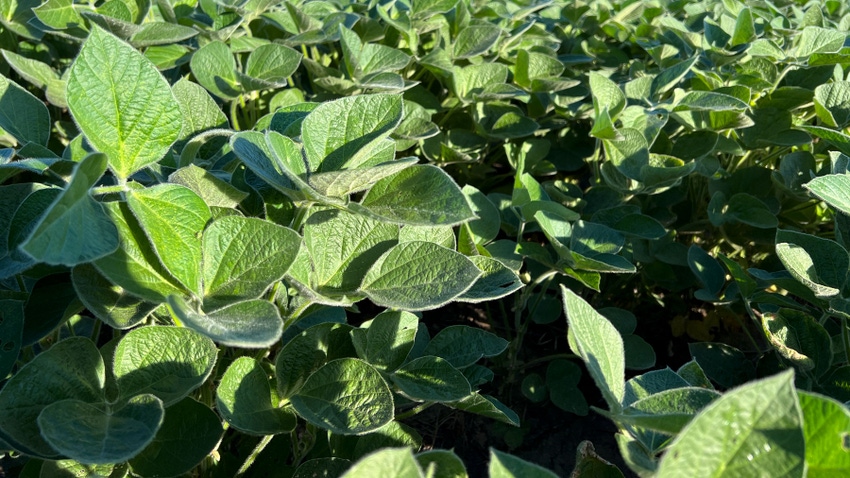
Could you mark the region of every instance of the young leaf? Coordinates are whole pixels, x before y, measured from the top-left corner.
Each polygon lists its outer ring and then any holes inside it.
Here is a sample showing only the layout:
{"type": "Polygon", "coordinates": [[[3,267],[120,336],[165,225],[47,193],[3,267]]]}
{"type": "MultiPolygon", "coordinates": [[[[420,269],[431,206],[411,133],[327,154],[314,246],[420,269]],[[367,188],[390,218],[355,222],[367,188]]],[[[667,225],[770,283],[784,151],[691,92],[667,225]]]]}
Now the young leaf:
{"type": "Polygon", "coordinates": [[[456,409],[476,414],[497,420],[503,423],[517,427],[520,425],[520,420],[518,415],[496,399],[490,396],[481,394],[477,392],[474,392],[462,400],[456,402],[446,403],[445,405],[456,409]]]}
{"type": "Polygon", "coordinates": [[[127,204],[137,219],[161,261],[172,275],[191,291],[199,295],[201,291],[201,233],[211,217],[210,209],[199,196],[186,187],[172,184],[160,184],[146,189],[131,191],[127,193],[127,204]]]}
{"type": "Polygon", "coordinates": [[[278,407],[279,400],[276,393],[270,387],[267,373],[259,362],[249,357],[239,357],[229,366],[216,390],[216,405],[223,418],[232,426],[244,432],[257,435],[266,435],[291,432],[295,427],[296,421],[294,414],[278,407]]]}
{"type": "Polygon", "coordinates": [[[190,67],[193,74],[199,83],[214,95],[225,100],[236,98],[241,92],[241,85],[237,73],[235,60],[229,47],[221,41],[213,41],[196,50],[191,58],[190,67]]]}
{"type": "Polygon", "coordinates": [[[204,232],[202,243],[203,260],[204,304],[208,307],[243,299],[256,299],[273,283],[282,279],[294,260],[301,245],[301,239],[295,231],[260,219],[231,216],[215,220],[204,232]]]}
{"type": "Polygon", "coordinates": [[[449,450],[432,449],[418,453],[415,457],[421,468],[427,470],[433,465],[435,469],[435,478],[468,478],[467,470],[463,462],[454,452],[449,450]]]}
{"type": "Polygon", "coordinates": [[[30,235],[21,245],[21,249],[38,261],[50,264],[59,264],[71,266],[100,258],[113,252],[119,247],[118,231],[99,203],[91,197],[89,190],[106,170],[107,158],[101,154],[91,154],[77,165],[72,178],[66,188],[44,215],[30,235]]]}
{"type": "Polygon", "coordinates": [[[104,464],[124,462],[141,452],[153,439],[163,420],[164,408],[161,401],[153,395],[137,395],[122,406],[116,409],[106,404],[90,404],[79,400],[69,399],[57,402],[45,408],[38,417],[38,425],[45,439],[56,449],[64,455],[83,463],[94,464],[104,464]]]}
{"type": "Polygon", "coordinates": [[[533,478],[556,478],[557,476],[552,472],[540,466],[521,459],[509,454],[490,448],[490,462],[488,468],[490,478],[512,478],[518,476],[533,478]]]}
{"type": "Polygon", "coordinates": [[[32,456],[45,457],[56,457],[60,454],[43,438],[36,421],[43,409],[54,403],[69,399],[90,403],[99,403],[103,401],[103,389],[105,382],[105,367],[100,353],[90,340],[76,337],[64,340],[38,355],[11,377],[0,392],[0,437],[18,450],[32,456]]]}
{"type": "Polygon", "coordinates": [[[26,90],[0,74],[0,127],[11,135],[22,145],[31,142],[45,146],[50,136],[50,116],[46,106],[41,101],[26,90]]]}
{"type": "Polygon", "coordinates": [[[228,120],[215,101],[203,87],[185,78],[176,82],[171,88],[178,103],[183,119],[183,128],[178,138],[181,142],[187,140],[194,135],[210,129],[227,127],[228,120]]]}
{"type": "Polygon", "coordinates": [[[460,31],[453,45],[453,55],[455,59],[465,59],[484,54],[494,45],[497,43],[501,35],[502,31],[498,26],[490,24],[468,26],[460,31]]]}
{"type": "Polygon", "coordinates": [[[128,462],[135,473],[141,476],[176,476],[190,471],[217,447],[223,431],[220,419],[210,408],[190,398],[186,398],[166,409],[163,421],[152,442],[143,450],[128,462]]]}
{"type": "Polygon", "coordinates": [[[257,47],[249,56],[244,73],[253,79],[259,79],[265,84],[277,86],[285,86],[289,77],[295,72],[301,62],[302,54],[282,44],[272,43],[257,47]]]}
{"type": "Polygon", "coordinates": [[[394,72],[403,69],[410,61],[410,56],[397,49],[382,44],[364,43],[356,33],[341,25],[339,32],[341,45],[350,78],[360,79],[367,75],[384,72],[394,72]]]}
{"type": "Polygon", "coordinates": [[[73,268],[71,276],[73,285],[79,299],[93,315],[111,327],[118,329],[128,329],[136,325],[143,320],[158,307],[158,304],[147,302],[129,293],[121,287],[113,284],[105,277],[91,264],[82,264],[73,268]]]}
{"type": "Polygon", "coordinates": [[[153,64],[135,49],[99,27],[93,26],[90,34],[70,69],[67,85],[67,101],[72,115],[90,143],[98,150],[107,155],[110,169],[123,180],[135,172],[160,160],[178,137],[182,128],[182,114],[170,87],[153,64]],[[133,88],[127,87],[127,78],[132,78],[133,88]]]}
{"type": "Polygon", "coordinates": [[[467,258],[456,252],[432,243],[413,241],[396,245],[380,257],[372,266],[366,274],[359,289],[376,303],[383,306],[399,308],[412,311],[433,309],[445,304],[469,289],[481,274],[480,270],[467,258]]]}
{"type": "Polygon", "coordinates": [[[150,326],[136,329],[126,334],[115,349],[113,370],[122,399],[142,394],[151,394],[161,399],[166,407],[178,402],[202,384],[210,374],[216,359],[217,350],[214,343],[208,338],[192,330],[184,328],[160,326],[150,326]]]}
{"type": "Polygon", "coordinates": [[[750,383],[727,393],[709,405],[690,422],[668,448],[660,463],[658,473],[659,478],[689,476],[716,476],[732,470],[741,475],[802,476],[805,458],[805,445],[801,410],[793,385],[793,374],[790,370],[771,377],[750,383]]]}
{"type": "Polygon", "coordinates": [[[380,180],[367,192],[360,204],[371,213],[387,221],[402,224],[425,225],[455,225],[475,217],[464,194],[449,176],[441,169],[431,165],[416,165],[380,180]]]}
{"type": "Polygon", "coordinates": [[[264,348],[269,347],[280,339],[282,333],[283,323],[277,307],[269,301],[259,299],[236,302],[208,313],[193,310],[181,297],[172,295],[168,299],[168,304],[174,318],[183,325],[197,331],[223,345],[244,348],[264,348]]]}
{"type": "Polygon", "coordinates": [[[310,375],[302,387],[290,400],[296,411],[309,422],[317,426],[342,435],[362,434],[379,429],[393,419],[394,407],[392,393],[378,371],[360,359],[344,358],[329,362],[310,375]]]}
{"type": "Polygon", "coordinates": [[[0,374],[6,376],[12,371],[18,358],[22,344],[22,332],[24,324],[24,301],[4,299],[0,301],[0,329],[0,342],[4,347],[0,349],[0,374]]]}
{"type": "Polygon", "coordinates": [[[624,377],[625,369],[624,346],[620,334],[606,318],[597,312],[579,296],[562,285],[561,289],[570,332],[575,341],[576,348],[575,352],[580,355],[592,377],[603,394],[612,412],[618,413],[624,398],[625,388],[624,377]]]}
{"type": "Polygon", "coordinates": [[[447,361],[439,357],[429,355],[415,359],[403,365],[391,375],[391,381],[408,397],[415,400],[442,402],[450,402],[460,400],[467,396],[471,393],[470,385],[464,375],[447,361]]]}
{"type": "Polygon", "coordinates": [[[315,172],[324,172],[355,168],[363,161],[362,152],[387,137],[400,124],[403,114],[403,101],[400,95],[377,94],[352,96],[321,104],[306,117],[302,125],[302,139],[309,169],[315,172]]]}
{"type": "Polygon", "coordinates": [[[118,229],[120,245],[117,251],[93,262],[98,271],[112,283],[117,285],[131,294],[151,303],[159,304],[165,302],[165,298],[171,294],[184,294],[183,288],[163,266],[143,231],[125,203],[121,202],[105,203],[105,208],[111,219],[118,229]]]}

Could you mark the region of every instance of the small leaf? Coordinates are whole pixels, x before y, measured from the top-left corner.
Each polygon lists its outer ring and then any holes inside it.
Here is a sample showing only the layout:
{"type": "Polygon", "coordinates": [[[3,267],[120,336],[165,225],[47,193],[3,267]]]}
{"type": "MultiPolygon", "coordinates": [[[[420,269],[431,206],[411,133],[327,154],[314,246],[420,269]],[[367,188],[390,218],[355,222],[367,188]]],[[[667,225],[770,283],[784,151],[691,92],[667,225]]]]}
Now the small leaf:
{"type": "Polygon", "coordinates": [[[366,363],[357,359],[344,358],[329,362],[312,374],[297,393],[290,399],[297,412],[309,422],[319,427],[344,435],[365,433],[376,430],[390,422],[393,417],[393,399],[390,390],[378,371],[366,363]]]}
{"type": "Polygon", "coordinates": [[[267,373],[259,362],[249,357],[239,357],[229,366],[216,390],[216,407],[226,421],[238,430],[255,435],[267,435],[290,432],[295,429],[296,421],[294,414],[278,407],[279,398],[270,386],[267,373]]]}
{"type": "Polygon", "coordinates": [[[482,275],[478,278],[471,288],[457,298],[458,301],[474,303],[493,300],[509,295],[523,287],[524,285],[518,275],[509,269],[497,260],[489,257],[479,255],[468,257],[482,272],[482,275]]]}
{"type": "Polygon", "coordinates": [[[520,425],[520,420],[517,414],[493,397],[474,392],[462,400],[445,404],[446,406],[497,420],[503,423],[517,427],[520,425]]]}
{"type": "Polygon", "coordinates": [[[433,449],[418,453],[415,457],[421,468],[427,470],[433,464],[435,473],[433,478],[467,478],[468,476],[466,468],[461,459],[452,451],[448,450],[433,449]]]}
{"type": "Polygon", "coordinates": [[[201,291],[201,233],[211,217],[210,209],[199,196],[186,187],[172,184],[160,184],[149,188],[128,192],[127,203],[147,236],[163,265],[189,290],[200,295],[201,291]]]}
{"type": "Polygon", "coordinates": [[[119,408],[113,410],[111,406],[104,404],[90,404],[74,399],[69,399],[53,403],[42,411],[38,418],[38,425],[46,440],[61,453],[82,463],[91,464],[106,464],[126,461],[141,452],[153,439],[163,420],[164,410],[161,400],[152,395],[138,395],[119,408]]]}
{"type": "Polygon", "coordinates": [[[484,54],[498,41],[501,35],[502,31],[498,26],[491,24],[483,24],[469,26],[460,30],[453,44],[453,55],[455,59],[465,59],[484,54]]]}
{"type": "Polygon", "coordinates": [[[357,462],[342,475],[341,478],[370,478],[378,476],[392,476],[396,478],[425,478],[422,472],[413,456],[412,451],[407,447],[402,448],[385,448],[368,455],[357,462]]]}
{"type": "Polygon", "coordinates": [[[471,393],[470,385],[465,376],[447,361],[439,357],[431,356],[424,356],[413,360],[405,364],[392,374],[391,379],[405,395],[415,400],[441,402],[448,402],[460,400],[467,396],[471,393]]]}
{"type": "Polygon", "coordinates": [[[360,204],[370,212],[387,221],[402,224],[425,225],[455,225],[475,217],[463,193],[446,172],[432,165],[415,165],[407,168],[393,175],[378,181],[366,194],[360,204]]]}
{"type": "Polygon", "coordinates": [[[217,349],[211,340],[192,330],[184,328],[160,326],[150,326],[132,330],[123,337],[115,349],[113,371],[122,398],[127,398],[142,394],[151,394],[161,399],[166,407],[178,402],[202,384],[210,374],[216,359],[217,349]]]}
{"type": "Polygon", "coordinates": [[[565,310],[571,336],[575,338],[576,353],[581,356],[595,382],[602,392],[611,411],[619,412],[625,391],[624,375],[625,369],[624,347],[620,334],[608,320],[596,311],[586,302],[573,292],[565,287],[561,286],[565,310]]]}
{"type": "Polygon", "coordinates": [[[236,302],[208,313],[199,312],[191,309],[180,296],[169,296],[168,304],[174,318],[183,325],[197,331],[223,345],[244,348],[264,348],[269,347],[280,339],[282,333],[283,323],[277,307],[269,301],[259,299],[236,302]]]}
{"type": "Polygon", "coordinates": [[[77,164],[72,177],[66,188],[46,212],[30,235],[19,247],[39,262],[72,266],[80,263],[89,262],[113,253],[118,248],[119,242],[118,231],[100,204],[91,197],[90,189],[106,170],[107,160],[103,154],[91,154],[77,164]]]}
{"type": "Polygon", "coordinates": [[[287,78],[291,76],[297,69],[301,61],[302,54],[284,45],[275,43],[271,43],[257,47],[249,56],[245,69],[245,73],[252,78],[261,80],[269,85],[284,86],[287,84],[287,78]]]}
{"type": "Polygon", "coordinates": [[[152,64],[135,49],[99,27],[93,26],[90,34],[70,69],[67,85],[67,99],[70,111],[89,142],[108,157],[110,169],[120,178],[126,178],[135,172],[160,160],[178,137],[182,127],[182,117],[179,106],[168,84],[152,64]],[[126,84],[127,78],[132,78],[134,87],[128,88],[126,84]]]}
{"type": "Polygon", "coordinates": [[[392,371],[399,367],[406,359],[413,346],[418,324],[418,318],[412,313],[401,311],[384,311],[369,322],[367,328],[352,329],[352,341],[359,357],[380,371],[392,371]]]}
{"type": "Polygon", "coordinates": [[[220,41],[211,41],[193,53],[190,64],[192,73],[200,84],[217,97],[227,100],[237,97],[241,92],[241,85],[237,76],[236,63],[230,48],[224,43],[220,41]]]}
{"type": "Polygon", "coordinates": [[[377,304],[388,307],[394,307],[412,311],[433,309],[445,304],[469,289],[481,274],[480,270],[467,258],[456,252],[432,243],[413,241],[399,244],[391,248],[376,261],[365,275],[360,290],[366,294],[377,304]]]}
{"type": "Polygon", "coordinates": [[[725,471],[734,470],[741,475],[802,476],[804,468],[805,448],[801,411],[793,384],[793,372],[787,371],[772,377],[749,383],[727,393],[708,406],[689,423],[668,448],[659,465],[658,474],[659,478],[690,476],[718,476],[725,471]]]}
{"type": "Polygon", "coordinates": [[[488,468],[490,478],[511,478],[519,476],[531,478],[557,478],[556,474],[540,466],[503,452],[490,448],[490,462],[488,468]]]}

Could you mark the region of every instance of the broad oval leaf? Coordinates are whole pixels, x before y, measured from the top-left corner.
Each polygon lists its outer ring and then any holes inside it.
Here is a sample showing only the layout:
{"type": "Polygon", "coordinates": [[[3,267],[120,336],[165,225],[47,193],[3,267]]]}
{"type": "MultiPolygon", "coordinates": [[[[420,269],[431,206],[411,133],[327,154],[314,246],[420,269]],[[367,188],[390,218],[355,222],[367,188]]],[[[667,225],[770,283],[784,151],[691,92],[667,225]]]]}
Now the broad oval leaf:
{"type": "Polygon", "coordinates": [[[850,413],[845,405],[833,399],[813,393],[797,391],[803,416],[803,432],[805,436],[805,442],[806,476],[814,478],[840,476],[850,468],[850,452],[846,446],[846,439],[850,431],[850,413]]]}
{"type": "Polygon", "coordinates": [[[148,477],[159,476],[176,476],[190,471],[218,446],[223,430],[220,418],[210,408],[190,398],[186,398],[166,409],[163,421],[152,442],[129,462],[134,472],[139,475],[148,477]]]}
{"type": "Polygon", "coordinates": [[[244,348],[265,348],[270,346],[280,339],[283,327],[283,323],[276,306],[268,301],[258,299],[236,302],[208,313],[201,312],[194,310],[179,296],[169,296],[168,303],[173,316],[183,325],[197,331],[223,345],[244,348]]]}
{"type": "Polygon", "coordinates": [[[850,176],[843,174],[830,174],[828,175],[815,178],[808,182],[805,186],[813,195],[822,200],[832,207],[845,214],[850,214],[850,176]]]}
{"type": "Polygon", "coordinates": [[[49,264],[70,266],[95,260],[116,251],[119,244],[118,231],[100,204],[91,197],[90,189],[100,178],[106,170],[107,158],[101,154],[91,154],[76,165],[73,176],[64,191],[59,195],[32,232],[20,247],[24,251],[38,261],[49,264]]]}
{"type": "Polygon", "coordinates": [[[249,357],[239,357],[229,366],[216,390],[216,402],[217,410],[230,425],[243,432],[258,435],[267,435],[292,432],[296,425],[296,418],[293,413],[278,407],[279,399],[276,392],[270,387],[268,374],[258,361],[249,357]]]}
{"type": "Polygon", "coordinates": [[[511,478],[519,476],[531,478],[554,478],[558,475],[540,466],[503,452],[490,448],[490,460],[488,470],[490,478],[511,478]]]}
{"type": "Polygon", "coordinates": [[[366,274],[359,289],[378,305],[414,311],[433,309],[445,304],[468,290],[482,273],[468,258],[461,254],[433,243],[414,241],[397,244],[379,258],[366,274]]]}
{"type": "Polygon", "coordinates": [[[128,329],[136,325],[143,320],[158,307],[158,304],[147,302],[129,293],[121,287],[112,283],[105,277],[91,264],[82,264],[73,268],[71,276],[73,285],[78,297],[90,313],[111,327],[118,329],[128,329]]]}
{"type": "Polygon", "coordinates": [[[317,426],[342,435],[362,434],[379,429],[391,421],[394,415],[394,405],[391,391],[379,372],[365,362],[351,358],[344,358],[328,362],[309,377],[299,391],[291,398],[291,402],[297,412],[309,422],[317,426]]]}
{"type": "Polygon", "coordinates": [[[687,425],[668,448],[659,465],[658,474],[659,478],[690,476],[719,476],[732,470],[740,476],[803,476],[805,456],[805,447],[800,406],[793,385],[793,372],[789,370],[769,378],[752,382],[728,392],[708,406],[687,425]]]}
{"type": "Polygon", "coordinates": [[[364,457],[349,468],[340,478],[372,478],[378,476],[392,476],[396,478],[424,478],[425,476],[420,468],[409,447],[402,448],[385,448],[364,457]]]}
{"type": "Polygon", "coordinates": [[[230,48],[222,41],[211,41],[193,53],[190,64],[191,71],[199,83],[210,92],[218,97],[226,100],[234,98],[241,94],[241,86],[237,75],[236,62],[230,48]]]}
{"type": "Polygon", "coordinates": [[[41,411],[53,403],[68,399],[90,403],[99,403],[103,401],[103,388],[105,384],[105,367],[101,354],[89,339],[76,337],[64,340],[38,355],[33,360],[22,367],[5,385],[0,394],[0,437],[16,449],[29,455],[43,457],[55,457],[59,454],[42,436],[36,422],[41,411]]]}
{"type": "Polygon", "coordinates": [[[366,194],[360,204],[370,212],[384,220],[401,224],[424,225],[454,225],[476,218],[464,194],[451,177],[441,169],[431,165],[415,165],[377,182],[366,194]]]}
{"type": "Polygon", "coordinates": [[[63,454],[84,464],[107,464],[124,462],[140,453],[153,439],[163,420],[164,408],[161,401],[153,395],[138,395],[116,410],[107,404],[91,404],[73,399],[69,399],[57,402],[45,408],[38,417],[38,424],[45,439],[55,448],[63,454]]]}
{"type": "Polygon", "coordinates": [[[191,291],[200,295],[202,290],[201,283],[201,233],[211,217],[210,209],[198,195],[186,187],[173,184],[162,184],[127,194],[127,203],[152,245],[162,263],[177,280],[191,291]]]}
{"type": "Polygon", "coordinates": [[[508,346],[508,341],[494,334],[478,328],[460,325],[446,327],[433,337],[421,354],[437,356],[446,360],[456,368],[464,368],[473,364],[482,358],[496,356],[502,353],[508,346]]]}
{"type": "Polygon", "coordinates": [[[625,393],[625,361],[623,341],[620,334],[612,324],[575,293],[562,285],[561,289],[571,336],[578,350],[574,350],[584,361],[592,377],[605,398],[610,410],[615,413],[620,411],[625,393]]]}
{"type": "Polygon", "coordinates": [[[375,95],[358,95],[323,103],[312,111],[304,120],[301,134],[308,163],[312,172],[323,172],[349,169],[359,166],[358,153],[368,146],[379,142],[390,134],[398,125],[402,118],[403,101],[400,95],[377,94],[375,95]]]}
{"type": "Polygon", "coordinates": [[[135,172],[160,160],[178,137],[182,128],[182,113],[169,85],[153,64],[134,48],[94,24],[89,36],[71,67],[67,83],[67,101],[72,115],[90,143],[98,150],[108,155],[110,169],[120,178],[126,178],[135,172]],[[132,79],[132,87],[128,87],[128,78],[132,79]]]}
{"type": "Polygon", "coordinates": [[[850,254],[837,242],[803,233],[785,230],[778,230],[776,236],[776,252],[779,258],[794,278],[808,287],[819,297],[829,297],[837,295],[845,285],[850,264],[850,254]]]}
{"type": "Polygon", "coordinates": [[[396,386],[407,396],[415,400],[441,402],[448,402],[460,400],[469,395],[472,391],[469,383],[463,374],[443,358],[432,356],[424,356],[413,360],[405,364],[392,374],[391,379],[396,386]]]}
{"type": "Polygon", "coordinates": [[[204,302],[205,306],[224,305],[235,300],[256,299],[273,283],[282,279],[294,260],[301,245],[301,238],[294,230],[261,219],[230,216],[215,220],[204,232],[202,243],[203,260],[204,302]]]}
{"type": "Polygon", "coordinates": [[[525,286],[518,275],[497,260],[487,256],[477,255],[468,258],[482,271],[482,275],[477,279],[473,286],[456,299],[459,301],[475,303],[498,299],[506,296],[525,286]]]}
{"type": "Polygon", "coordinates": [[[465,59],[483,54],[499,41],[502,30],[497,25],[490,24],[468,26],[461,29],[453,45],[453,56],[457,59],[465,59]]]}
{"type": "MultiPolygon", "coordinates": [[[[11,135],[22,145],[31,142],[42,145],[46,145],[50,136],[50,115],[44,103],[20,86],[0,74],[0,127],[11,135]]],[[[4,51],[4,55],[9,53],[4,51]]]]}
{"type": "Polygon", "coordinates": [[[249,56],[245,69],[245,74],[254,79],[258,79],[267,84],[283,86],[287,84],[287,78],[295,72],[301,62],[302,54],[287,46],[275,43],[271,43],[257,47],[249,56]]]}
{"type": "Polygon", "coordinates": [[[310,375],[331,359],[343,356],[344,352],[352,347],[349,345],[352,326],[334,323],[321,323],[308,328],[291,339],[278,354],[275,361],[275,370],[277,386],[281,398],[288,398],[298,391],[310,375]]]}
{"type": "Polygon", "coordinates": [[[359,357],[377,369],[383,371],[392,371],[399,367],[405,360],[413,347],[415,338],[418,328],[418,318],[410,312],[389,310],[381,313],[360,328],[351,330],[352,342],[359,357]]]}
{"type": "Polygon", "coordinates": [[[178,402],[202,384],[210,374],[217,357],[217,348],[210,339],[190,329],[165,326],[151,326],[132,330],[123,337],[116,348],[114,354],[113,372],[122,398],[128,398],[140,394],[151,394],[163,401],[166,407],[178,402]]]}

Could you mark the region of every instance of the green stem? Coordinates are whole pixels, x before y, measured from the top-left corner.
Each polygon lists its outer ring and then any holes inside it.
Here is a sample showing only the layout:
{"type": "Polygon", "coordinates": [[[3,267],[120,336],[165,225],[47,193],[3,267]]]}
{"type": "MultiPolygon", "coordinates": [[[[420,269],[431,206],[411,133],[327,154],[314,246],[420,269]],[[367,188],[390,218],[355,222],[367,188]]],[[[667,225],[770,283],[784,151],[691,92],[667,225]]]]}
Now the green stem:
{"type": "Polygon", "coordinates": [[[256,446],[240,468],[234,476],[239,477],[243,476],[254,462],[258,456],[264,449],[275,435],[265,435],[256,446]]]}
{"type": "Polygon", "coordinates": [[[521,365],[516,366],[515,370],[523,370],[535,366],[539,364],[558,359],[573,359],[580,358],[576,355],[571,353],[560,353],[537,358],[521,365]]]}
{"type": "Polygon", "coordinates": [[[396,415],[395,418],[397,420],[405,419],[413,416],[421,412],[435,404],[437,402],[425,402],[405,412],[396,415]]]}
{"type": "Polygon", "coordinates": [[[119,193],[123,192],[127,190],[126,185],[121,185],[103,186],[92,188],[92,195],[102,195],[114,193],[119,193]]]}
{"type": "Polygon", "coordinates": [[[850,329],[848,329],[848,322],[847,318],[842,316],[842,340],[845,353],[846,360],[850,362],[850,329]]]}

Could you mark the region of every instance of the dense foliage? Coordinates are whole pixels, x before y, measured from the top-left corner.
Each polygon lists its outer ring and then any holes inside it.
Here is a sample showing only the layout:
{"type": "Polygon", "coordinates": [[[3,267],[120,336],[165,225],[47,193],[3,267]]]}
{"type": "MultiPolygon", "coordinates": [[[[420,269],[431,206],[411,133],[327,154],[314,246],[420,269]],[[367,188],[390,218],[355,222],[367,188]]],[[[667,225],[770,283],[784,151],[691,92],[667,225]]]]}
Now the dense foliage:
{"type": "MultiPolygon", "coordinates": [[[[415,418],[434,405],[478,415],[505,425],[505,447],[516,446],[526,432],[518,411],[550,406],[580,416],[595,410],[613,421],[625,471],[605,462],[587,442],[578,448],[574,476],[761,476],[839,476],[850,467],[850,134],[850,8],[842,1],[651,1],[397,0],[392,1],[150,0],[0,0],[0,239],[0,447],[22,476],[213,476],[256,475],[372,477],[381,469],[397,476],[467,476],[466,465],[451,450],[424,450],[415,418]],[[468,309],[484,317],[476,327],[451,318],[468,309]]],[[[490,449],[489,476],[552,476],[551,472],[496,449],[490,449]]]]}

